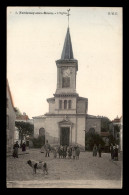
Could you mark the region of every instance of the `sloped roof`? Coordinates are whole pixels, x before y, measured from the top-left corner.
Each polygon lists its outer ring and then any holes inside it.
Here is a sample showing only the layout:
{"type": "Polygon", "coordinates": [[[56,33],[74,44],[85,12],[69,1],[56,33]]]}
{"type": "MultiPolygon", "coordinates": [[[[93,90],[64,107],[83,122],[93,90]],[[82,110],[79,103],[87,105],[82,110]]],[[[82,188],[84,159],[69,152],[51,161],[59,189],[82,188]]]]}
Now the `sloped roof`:
{"type": "Polygon", "coordinates": [[[16,120],[29,120],[29,119],[28,115],[20,115],[16,117],[16,120]]]}
{"type": "Polygon", "coordinates": [[[13,107],[14,109],[14,104],[11,92],[9,85],[8,79],[6,80],[7,82],[6,83],[8,92],[9,92],[10,99],[13,107]]]}
{"type": "Polygon", "coordinates": [[[36,119],[40,118],[44,118],[42,119],[47,118],[43,115],[40,115],[38,116],[31,117],[35,119],[38,118],[36,119]]]}
{"type": "Polygon", "coordinates": [[[69,30],[69,26],[67,29],[67,31],[64,44],[62,53],[61,58],[62,60],[69,59],[74,59],[72,47],[71,39],[69,30]]]}
{"type": "Polygon", "coordinates": [[[87,119],[91,119],[96,118],[97,119],[101,119],[101,117],[99,116],[91,115],[87,114],[87,119]]]}
{"type": "Polygon", "coordinates": [[[117,118],[111,121],[114,123],[119,123],[121,121],[119,120],[121,119],[117,118]]]}

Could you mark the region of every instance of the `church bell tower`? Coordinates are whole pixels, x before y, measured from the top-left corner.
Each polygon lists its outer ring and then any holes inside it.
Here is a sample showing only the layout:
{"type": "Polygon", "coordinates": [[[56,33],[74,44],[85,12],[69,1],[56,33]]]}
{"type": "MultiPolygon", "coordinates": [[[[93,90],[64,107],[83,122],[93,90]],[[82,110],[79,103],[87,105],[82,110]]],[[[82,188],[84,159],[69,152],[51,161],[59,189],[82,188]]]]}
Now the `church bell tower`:
{"type": "Polygon", "coordinates": [[[64,44],[62,54],[60,59],[56,61],[57,69],[57,86],[55,96],[61,94],[76,94],[76,77],[78,69],[78,61],[75,59],[74,58],[73,53],[71,40],[69,27],[68,26],[64,44]]]}

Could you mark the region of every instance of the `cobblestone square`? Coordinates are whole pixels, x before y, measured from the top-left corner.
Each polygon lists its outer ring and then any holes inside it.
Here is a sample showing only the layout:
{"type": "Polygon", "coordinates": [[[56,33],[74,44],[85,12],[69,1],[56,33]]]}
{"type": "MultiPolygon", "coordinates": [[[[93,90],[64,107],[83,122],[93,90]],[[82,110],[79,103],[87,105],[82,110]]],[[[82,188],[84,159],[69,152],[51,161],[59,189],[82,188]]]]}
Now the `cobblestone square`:
{"type": "Polygon", "coordinates": [[[54,188],[122,188],[122,160],[116,161],[111,161],[109,153],[102,153],[102,158],[97,157],[93,157],[92,152],[80,152],[80,160],[68,159],[69,158],[64,159],[54,158],[52,153],[50,153],[50,157],[45,157],[45,153],[41,153],[39,149],[28,149],[27,154],[20,154],[20,148],[19,151],[19,158],[15,158],[15,159],[11,156],[7,156],[7,165],[6,163],[7,173],[6,177],[7,183],[7,188],[14,188],[16,187],[21,188],[54,188]],[[48,166],[48,175],[44,175],[42,170],[38,169],[36,174],[33,174],[33,170],[27,163],[28,159],[33,159],[37,161],[46,161],[48,166]]]}

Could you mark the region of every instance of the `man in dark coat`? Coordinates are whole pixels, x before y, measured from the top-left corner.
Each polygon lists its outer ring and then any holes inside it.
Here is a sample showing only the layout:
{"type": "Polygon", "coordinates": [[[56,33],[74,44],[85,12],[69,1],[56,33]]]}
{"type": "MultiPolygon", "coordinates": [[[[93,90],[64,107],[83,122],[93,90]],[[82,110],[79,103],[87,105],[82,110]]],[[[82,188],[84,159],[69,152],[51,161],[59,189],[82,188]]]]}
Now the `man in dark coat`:
{"type": "Polygon", "coordinates": [[[45,146],[44,146],[46,153],[45,157],[47,157],[48,156],[49,158],[49,153],[51,148],[49,142],[48,144],[48,140],[47,139],[45,146]]]}
{"type": "Polygon", "coordinates": [[[111,144],[110,148],[111,156],[112,161],[114,157],[114,155],[113,144],[111,144]]]}
{"type": "Polygon", "coordinates": [[[99,157],[101,157],[102,148],[101,147],[101,143],[100,145],[99,143],[98,148],[99,157]]]}
{"type": "Polygon", "coordinates": [[[63,158],[66,158],[67,154],[67,146],[65,146],[67,145],[63,146],[63,158]]]}
{"type": "Polygon", "coordinates": [[[119,145],[115,144],[114,151],[114,160],[118,161],[118,146],[119,145]]]}
{"type": "Polygon", "coordinates": [[[72,147],[70,145],[67,149],[68,154],[68,158],[71,159],[72,153],[72,147]]]}

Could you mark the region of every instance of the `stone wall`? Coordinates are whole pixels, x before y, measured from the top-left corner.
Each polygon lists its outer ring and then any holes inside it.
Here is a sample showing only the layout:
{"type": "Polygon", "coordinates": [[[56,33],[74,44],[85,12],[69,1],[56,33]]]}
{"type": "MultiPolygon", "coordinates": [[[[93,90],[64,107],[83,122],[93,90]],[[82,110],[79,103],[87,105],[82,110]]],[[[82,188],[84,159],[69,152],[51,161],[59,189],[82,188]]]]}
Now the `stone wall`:
{"type": "Polygon", "coordinates": [[[79,117],[78,115],[77,120],[77,141],[76,142],[81,145],[84,146],[85,146],[85,132],[84,129],[85,131],[85,127],[86,121],[85,116],[80,117],[82,116],[79,117]]]}
{"type": "Polygon", "coordinates": [[[55,101],[50,101],[49,104],[49,113],[55,113],[55,101]]]}
{"type": "Polygon", "coordinates": [[[33,118],[34,124],[34,136],[35,138],[38,137],[39,133],[39,129],[41,128],[45,128],[45,118],[41,117],[37,118],[39,117],[35,118],[33,118]]]}
{"type": "Polygon", "coordinates": [[[84,100],[78,100],[77,103],[77,113],[85,113],[86,111],[86,104],[84,100]]]}

